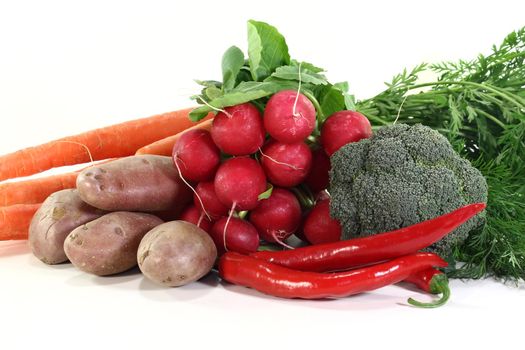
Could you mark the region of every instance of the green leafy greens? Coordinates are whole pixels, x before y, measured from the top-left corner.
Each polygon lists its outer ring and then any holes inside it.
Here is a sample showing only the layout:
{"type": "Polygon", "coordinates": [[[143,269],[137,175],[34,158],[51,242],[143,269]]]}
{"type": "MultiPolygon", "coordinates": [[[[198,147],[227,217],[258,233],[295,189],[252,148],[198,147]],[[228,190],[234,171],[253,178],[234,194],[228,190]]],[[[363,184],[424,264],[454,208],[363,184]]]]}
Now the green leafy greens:
{"type": "Polygon", "coordinates": [[[343,109],[347,106],[353,106],[353,96],[348,94],[348,84],[331,85],[323,74],[324,70],[310,63],[291,60],[285,39],[274,27],[262,22],[250,20],[248,24],[248,60],[244,59],[244,55],[240,49],[234,46],[230,47],[224,54],[222,60],[222,68],[223,82],[205,80],[196,82],[203,87],[201,94],[191,97],[198,103],[202,105],[191,112],[189,117],[194,121],[202,120],[209,112],[216,112],[227,107],[247,102],[253,102],[257,105],[264,105],[268,97],[277,92],[288,89],[295,90],[300,89],[315,105],[321,120],[335,111],[343,109]]]}

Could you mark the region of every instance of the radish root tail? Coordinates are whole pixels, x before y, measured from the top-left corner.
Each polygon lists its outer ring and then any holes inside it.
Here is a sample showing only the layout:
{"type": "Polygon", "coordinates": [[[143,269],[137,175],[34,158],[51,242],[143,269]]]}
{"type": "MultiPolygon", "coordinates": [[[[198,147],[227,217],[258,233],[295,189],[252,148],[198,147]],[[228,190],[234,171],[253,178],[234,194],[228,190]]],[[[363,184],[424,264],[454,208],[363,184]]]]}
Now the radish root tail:
{"type": "Polygon", "coordinates": [[[302,115],[301,113],[297,113],[296,109],[299,96],[301,88],[302,79],[301,74],[301,66],[302,62],[300,62],[298,68],[298,87],[297,92],[294,103],[292,113],[294,117],[302,117],[302,115]]]}
{"type": "Polygon", "coordinates": [[[283,241],[283,237],[285,236],[287,232],[283,231],[278,231],[272,230],[271,233],[272,238],[280,245],[286,248],[291,249],[296,249],[283,241]],[[277,235],[279,234],[285,234],[283,235],[277,235]]]}
{"type": "Polygon", "coordinates": [[[200,226],[202,222],[202,221],[204,218],[205,213],[204,211],[202,212],[201,213],[197,222],[197,225],[200,229],[200,226]]]}
{"type": "Polygon", "coordinates": [[[204,104],[210,108],[215,111],[224,113],[228,118],[232,118],[234,116],[225,110],[215,107],[211,105],[201,97],[199,95],[198,97],[201,101],[204,104]]]}
{"type": "Polygon", "coordinates": [[[226,242],[226,238],[227,228],[229,224],[230,220],[233,215],[237,203],[235,202],[233,202],[232,206],[229,213],[227,220],[224,227],[223,234],[223,243],[225,251],[227,252],[228,250],[226,242]]]}
{"type": "Polygon", "coordinates": [[[259,148],[259,150],[262,156],[267,158],[273,162],[277,164],[286,166],[291,168],[294,170],[305,170],[302,168],[298,167],[291,164],[286,163],[278,161],[275,159],[267,155],[263,152],[261,148],[259,148]]]}
{"type": "Polygon", "coordinates": [[[211,217],[210,216],[207,212],[200,196],[194,188],[186,180],[182,174],[180,168],[178,164],[179,159],[177,155],[175,155],[174,159],[174,163],[181,179],[192,191],[196,196],[197,197],[200,204],[203,212],[210,221],[211,221],[211,217]]]}

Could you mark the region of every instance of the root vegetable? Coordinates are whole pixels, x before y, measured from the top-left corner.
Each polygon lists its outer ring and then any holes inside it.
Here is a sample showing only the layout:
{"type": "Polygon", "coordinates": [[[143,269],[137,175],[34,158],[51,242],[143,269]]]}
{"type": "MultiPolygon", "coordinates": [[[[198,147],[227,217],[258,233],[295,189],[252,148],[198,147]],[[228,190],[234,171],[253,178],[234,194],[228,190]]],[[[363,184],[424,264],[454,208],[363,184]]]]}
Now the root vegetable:
{"type": "Polygon", "coordinates": [[[287,190],[279,188],[274,188],[271,195],[268,199],[261,200],[259,206],[250,212],[249,220],[256,228],[259,233],[260,237],[269,242],[282,242],[297,230],[301,222],[301,208],[299,202],[293,193],[287,190]]]}
{"type": "Polygon", "coordinates": [[[210,233],[220,255],[221,255],[227,251],[233,251],[245,254],[249,253],[256,252],[259,246],[259,235],[256,228],[249,222],[241,219],[232,217],[228,222],[228,218],[221,218],[214,224],[210,233]]]}
{"type": "Polygon", "coordinates": [[[217,257],[217,251],[211,237],[204,231],[195,225],[184,221],[172,221],[160,225],[154,228],[145,235],[141,242],[137,253],[139,268],[147,278],[159,284],[171,287],[182,286],[199,279],[208,273],[213,266],[217,257]]]}
{"type": "Polygon", "coordinates": [[[275,139],[283,143],[294,143],[302,141],[311,134],[315,127],[316,123],[316,112],[314,106],[306,96],[293,90],[286,90],[275,93],[269,100],[264,111],[264,126],[267,132],[275,139]]]}
{"type": "Polygon", "coordinates": [[[262,151],[261,164],[270,182],[275,185],[283,187],[292,187],[297,185],[304,181],[310,171],[312,162],[312,154],[310,149],[304,142],[290,143],[283,143],[273,140],[266,144],[262,151]]]}
{"type": "Polygon", "coordinates": [[[236,157],[228,160],[221,165],[217,171],[214,182],[215,191],[220,201],[225,205],[233,209],[244,210],[250,210],[255,208],[259,203],[258,196],[266,190],[266,177],[261,167],[255,160],[245,157],[236,157]]]}
{"type": "Polygon", "coordinates": [[[264,143],[265,136],[265,132],[261,115],[255,106],[249,103],[245,103],[235,106],[225,108],[225,111],[218,113],[214,119],[211,131],[211,135],[215,143],[224,153],[237,156],[244,155],[249,155],[256,152],[264,143]]]}

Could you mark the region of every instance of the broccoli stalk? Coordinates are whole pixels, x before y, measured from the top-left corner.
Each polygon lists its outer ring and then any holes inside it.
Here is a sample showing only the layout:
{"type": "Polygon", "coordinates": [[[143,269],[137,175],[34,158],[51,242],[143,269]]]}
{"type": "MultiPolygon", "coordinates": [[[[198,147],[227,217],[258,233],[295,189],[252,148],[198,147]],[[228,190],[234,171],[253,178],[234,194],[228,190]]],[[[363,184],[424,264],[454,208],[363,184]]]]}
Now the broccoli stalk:
{"type": "MultiPolygon", "coordinates": [[[[449,212],[469,203],[487,202],[487,183],[482,174],[465,159],[455,152],[447,139],[438,132],[420,124],[412,125],[398,124],[380,128],[371,138],[348,144],[337,151],[331,158],[332,169],[330,173],[331,215],[340,221],[342,226],[342,240],[389,231],[414,224],[449,212]]],[[[455,247],[463,242],[471,231],[481,228],[486,221],[482,212],[427,249],[449,258],[455,247]]]]}

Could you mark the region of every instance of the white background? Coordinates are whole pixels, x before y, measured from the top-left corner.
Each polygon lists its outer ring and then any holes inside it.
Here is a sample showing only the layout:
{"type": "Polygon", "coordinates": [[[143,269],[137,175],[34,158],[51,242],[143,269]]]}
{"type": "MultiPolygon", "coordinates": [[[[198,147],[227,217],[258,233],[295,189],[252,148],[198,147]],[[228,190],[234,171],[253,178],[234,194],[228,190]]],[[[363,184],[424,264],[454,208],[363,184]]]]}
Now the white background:
{"type": "MultiPolygon", "coordinates": [[[[220,79],[220,59],[225,49],[234,44],[246,51],[246,21],[251,18],[272,23],[285,35],[292,57],[309,61],[327,69],[332,81],[348,80],[352,91],[360,98],[369,97],[383,88],[383,82],[402,69],[422,62],[470,58],[500,42],[507,33],[525,25],[525,1],[360,1],[337,1],[293,2],[264,0],[259,2],[197,1],[188,2],[166,1],[0,1],[0,154],[94,128],[190,106],[189,96],[199,90],[192,79],[220,79]]],[[[422,310],[406,306],[406,297],[428,298],[411,287],[393,286],[355,297],[329,301],[278,300],[249,290],[219,283],[213,275],[184,288],[166,289],[153,285],[135,271],[122,276],[102,278],[83,274],[67,264],[49,267],[33,258],[24,242],[0,242],[0,349],[80,349],[133,348],[150,349],[211,346],[234,348],[378,348],[382,346],[411,348],[522,347],[522,316],[525,309],[524,287],[509,286],[490,280],[461,282],[452,281],[452,300],[442,309],[422,310]]]]}

